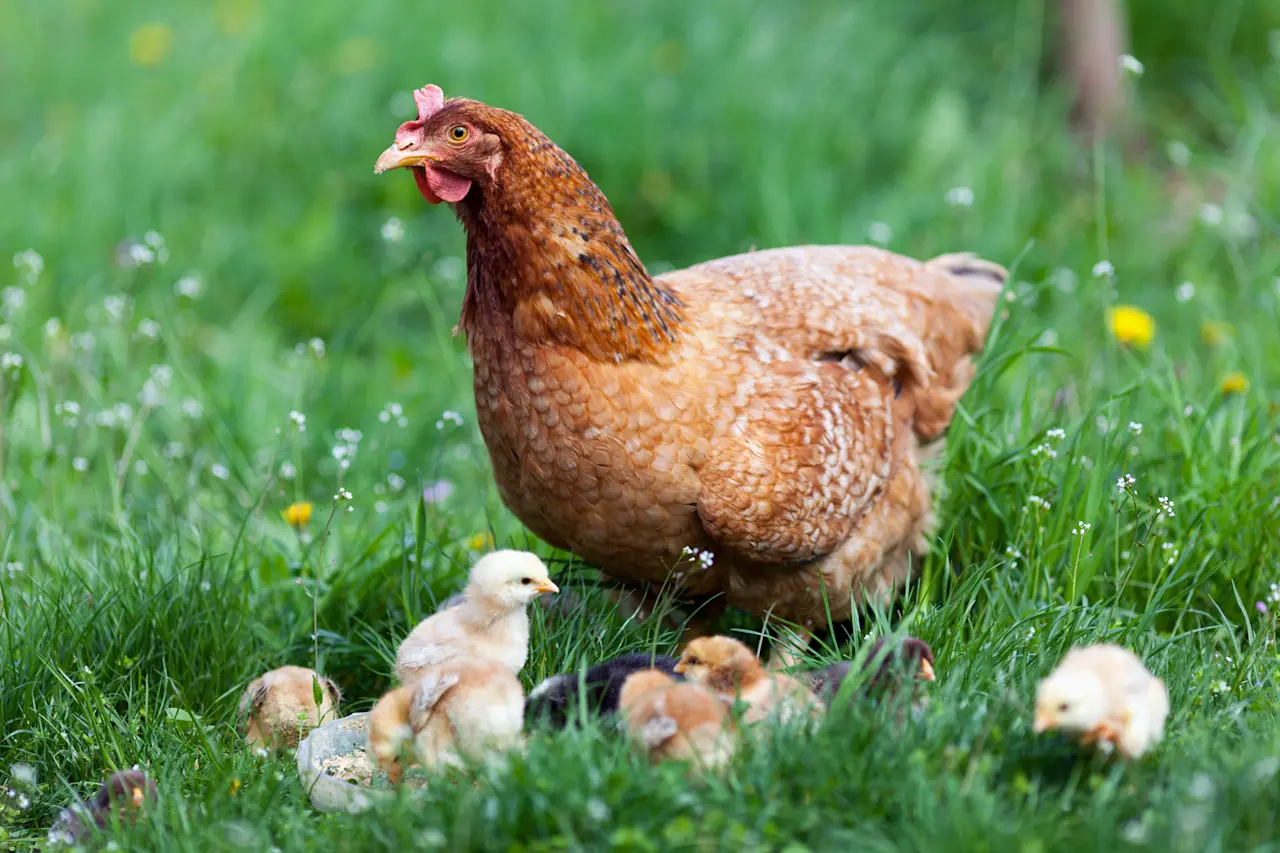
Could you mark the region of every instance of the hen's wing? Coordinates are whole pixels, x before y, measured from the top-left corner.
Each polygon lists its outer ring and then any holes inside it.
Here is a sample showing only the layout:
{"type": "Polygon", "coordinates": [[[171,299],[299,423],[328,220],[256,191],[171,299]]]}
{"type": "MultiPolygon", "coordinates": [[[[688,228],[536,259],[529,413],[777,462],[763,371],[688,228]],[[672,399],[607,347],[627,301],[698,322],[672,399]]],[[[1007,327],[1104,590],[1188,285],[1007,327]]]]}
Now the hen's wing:
{"type": "Polygon", "coordinates": [[[750,405],[740,410],[727,435],[715,441],[698,473],[701,488],[696,508],[706,532],[721,545],[751,561],[774,565],[809,561],[833,552],[854,530],[893,471],[895,456],[894,395],[879,384],[873,371],[858,371],[836,364],[793,360],[770,365],[770,370],[750,383],[750,405]]]}
{"type": "Polygon", "coordinates": [[[811,360],[847,360],[857,364],[873,364],[900,383],[915,399],[914,431],[923,439],[936,438],[945,428],[972,375],[968,356],[981,350],[1006,273],[1003,267],[968,254],[943,255],[925,263],[878,248],[859,246],[802,246],[756,252],[719,259],[662,277],[680,288],[698,292],[699,302],[710,300],[725,310],[704,312],[712,316],[732,316],[784,347],[795,357],[811,360]]]}

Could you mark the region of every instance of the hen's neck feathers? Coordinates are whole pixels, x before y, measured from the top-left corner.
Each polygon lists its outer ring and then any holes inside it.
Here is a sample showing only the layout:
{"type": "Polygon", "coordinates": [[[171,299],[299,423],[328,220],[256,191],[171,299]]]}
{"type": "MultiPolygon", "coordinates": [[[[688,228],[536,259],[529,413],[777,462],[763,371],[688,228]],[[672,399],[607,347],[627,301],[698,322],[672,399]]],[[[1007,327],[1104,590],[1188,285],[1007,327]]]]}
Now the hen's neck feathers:
{"type": "Polygon", "coordinates": [[[683,304],[669,288],[651,278],[629,243],[605,196],[571,157],[520,116],[494,109],[490,118],[504,142],[502,164],[488,187],[476,188],[454,208],[467,233],[468,280],[460,324],[470,343],[479,331],[512,332],[520,339],[536,345],[557,344],[573,347],[601,361],[655,360],[675,344],[685,320],[683,304]]]}

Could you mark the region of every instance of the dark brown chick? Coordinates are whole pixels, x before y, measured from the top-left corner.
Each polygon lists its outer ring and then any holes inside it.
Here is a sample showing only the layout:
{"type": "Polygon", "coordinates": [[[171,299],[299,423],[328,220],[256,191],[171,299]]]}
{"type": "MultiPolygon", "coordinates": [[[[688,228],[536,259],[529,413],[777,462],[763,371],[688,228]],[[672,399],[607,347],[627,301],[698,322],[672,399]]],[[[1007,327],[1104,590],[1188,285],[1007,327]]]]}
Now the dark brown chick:
{"type": "MultiPolygon", "coordinates": [[[[922,707],[926,698],[917,689],[919,681],[935,681],[934,654],[927,642],[914,637],[907,637],[887,651],[885,638],[879,638],[873,643],[860,667],[860,672],[874,671],[861,686],[861,694],[873,698],[881,698],[895,695],[903,683],[909,683],[917,707],[922,707]]],[[[842,661],[807,674],[811,688],[829,706],[838,694],[843,683],[853,670],[854,662],[842,661]]]]}
{"type": "Polygon", "coordinates": [[[725,636],[714,636],[694,639],[687,646],[675,671],[710,690],[731,706],[739,698],[749,705],[743,717],[744,722],[751,723],[770,717],[784,722],[799,718],[820,716],[823,709],[821,702],[805,684],[788,675],[767,671],[753,652],[741,642],[725,636]]]}
{"type": "Polygon", "coordinates": [[[104,781],[95,795],[91,799],[64,809],[49,830],[47,843],[49,848],[78,844],[94,831],[104,829],[111,823],[113,814],[121,823],[133,823],[140,807],[156,798],[157,790],[155,784],[145,772],[135,769],[113,773],[104,781]]]}

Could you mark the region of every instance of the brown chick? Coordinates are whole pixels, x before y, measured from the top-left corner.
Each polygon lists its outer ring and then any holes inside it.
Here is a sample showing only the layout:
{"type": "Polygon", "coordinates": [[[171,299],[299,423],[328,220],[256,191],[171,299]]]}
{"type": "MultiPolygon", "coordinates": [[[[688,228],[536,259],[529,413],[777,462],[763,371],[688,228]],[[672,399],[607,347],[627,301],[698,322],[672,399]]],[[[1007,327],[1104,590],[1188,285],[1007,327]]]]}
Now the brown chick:
{"type": "Polygon", "coordinates": [[[480,658],[500,662],[514,674],[520,671],[528,656],[529,619],[526,607],[542,593],[558,591],[558,587],[550,580],[547,567],[534,553],[511,550],[498,550],[484,556],[472,567],[462,603],[439,611],[419,623],[401,644],[397,652],[395,672],[401,683],[411,683],[428,667],[461,658],[480,658]]]}
{"type": "Polygon", "coordinates": [[[805,626],[849,619],[855,604],[891,597],[926,548],[932,521],[931,485],[921,467],[927,444],[942,436],[974,372],[970,357],[981,350],[1006,271],[971,255],[948,255],[922,262],[867,246],[802,246],[753,252],[654,277],[643,267],[604,195],[572,158],[520,115],[426,86],[414,93],[419,117],[402,125],[374,169],[409,168],[428,203],[450,202],[467,235],[468,275],[460,322],[474,365],[475,408],[502,501],[537,535],[631,584],[661,587],[676,570],[687,596],[721,595],[728,604],[805,626]]]}
{"type": "Polygon", "coordinates": [[[380,769],[384,771],[392,784],[398,784],[403,774],[402,758],[407,748],[412,749],[414,734],[410,720],[410,707],[413,691],[412,685],[398,687],[385,694],[371,709],[368,719],[368,749],[380,769]]]}
{"type": "Polygon", "coordinates": [[[687,646],[675,671],[710,690],[731,706],[739,698],[747,703],[748,707],[743,717],[744,722],[753,723],[766,718],[774,718],[784,722],[803,717],[815,718],[821,715],[824,706],[804,683],[785,674],[767,671],[756,656],[742,643],[725,635],[693,639],[687,646]]]}
{"type": "Polygon", "coordinates": [[[297,666],[285,666],[265,673],[250,683],[241,697],[238,714],[248,743],[265,747],[296,747],[301,737],[308,729],[337,718],[341,692],[334,682],[311,669],[297,666]],[[318,678],[321,688],[321,704],[317,707],[313,688],[318,678]]]}
{"type": "Polygon", "coordinates": [[[136,819],[137,811],[146,803],[155,799],[157,790],[153,780],[142,770],[115,771],[104,781],[93,798],[62,810],[57,821],[50,827],[46,845],[49,849],[80,843],[95,830],[105,829],[114,817],[123,823],[131,823],[136,819]]]}
{"type": "Polygon", "coordinates": [[[519,747],[522,743],[524,699],[522,687],[509,668],[500,663],[476,658],[455,660],[426,668],[413,686],[409,709],[409,721],[414,733],[416,754],[425,767],[461,764],[464,758],[481,759],[500,751],[519,747]]]}
{"type": "Polygon", "coordinates": [[[625,728],[634,741],[643,748],[652,762],[668,759],[689,760],[704,768],[713,769],[721,766],[731,759],[734,750],[733,721],[724,702],[704,687],[691,682],[679,682],[661,670],[651,669],[637,672],[629,676],[623,684],[619,699],[619,706],[625,728]]]}

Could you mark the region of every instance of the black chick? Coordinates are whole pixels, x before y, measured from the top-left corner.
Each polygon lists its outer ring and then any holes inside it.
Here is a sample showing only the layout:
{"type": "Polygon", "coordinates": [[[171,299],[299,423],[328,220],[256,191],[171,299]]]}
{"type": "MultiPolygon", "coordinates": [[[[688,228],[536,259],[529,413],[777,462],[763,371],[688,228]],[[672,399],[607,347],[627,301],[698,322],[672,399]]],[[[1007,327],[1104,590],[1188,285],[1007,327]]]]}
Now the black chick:
{"type": "MultiPolygon", "coordinates": [[[[876,671],[861,686],[862,695],[874,698],[881,698],[892,694],[894,687],[901,683],[904,676],[930,681],[935,680],[933,651],[927,642],[914,637],[904,637],[899,645],[883,655],[886,639],[880,637],[874,642],[861,666],[861,672],[876,666],[876,671]]],[[[853,668],[853,662],[843,661],[807,674],[812,690],[829,706],[853,668]]]]}
{"type": "Polygon", "coordinates": [[[90,799],[62,810],[58,819],[49,830],[47,846],[73,845],[83,841],[92,831],[107,828],[114,813],[122,823],[130,823],[135,819],[137,811],[145,802],[155,799],[157,791],[155,784],[145,772],[136,769],[114,772],[104,781],[95,795],[90,799]]]}
{"type": "Polygon", "coordinates": [[[683,679],[674,671],[678,661],[673,657],[643,653],[632,653],[589,667],[580,681],[578,672],[555,675],[541,682],[529,695],[525,705],[525,718],[531,725],[542,720],[557,729],[565,728],[571,717],[575,717],[580,683],[586,687],[585,705],[588,713],[609,716],[617,712],[623,684],[630,675],[640,670],[657,669],[679,680],[683,679]]]}

